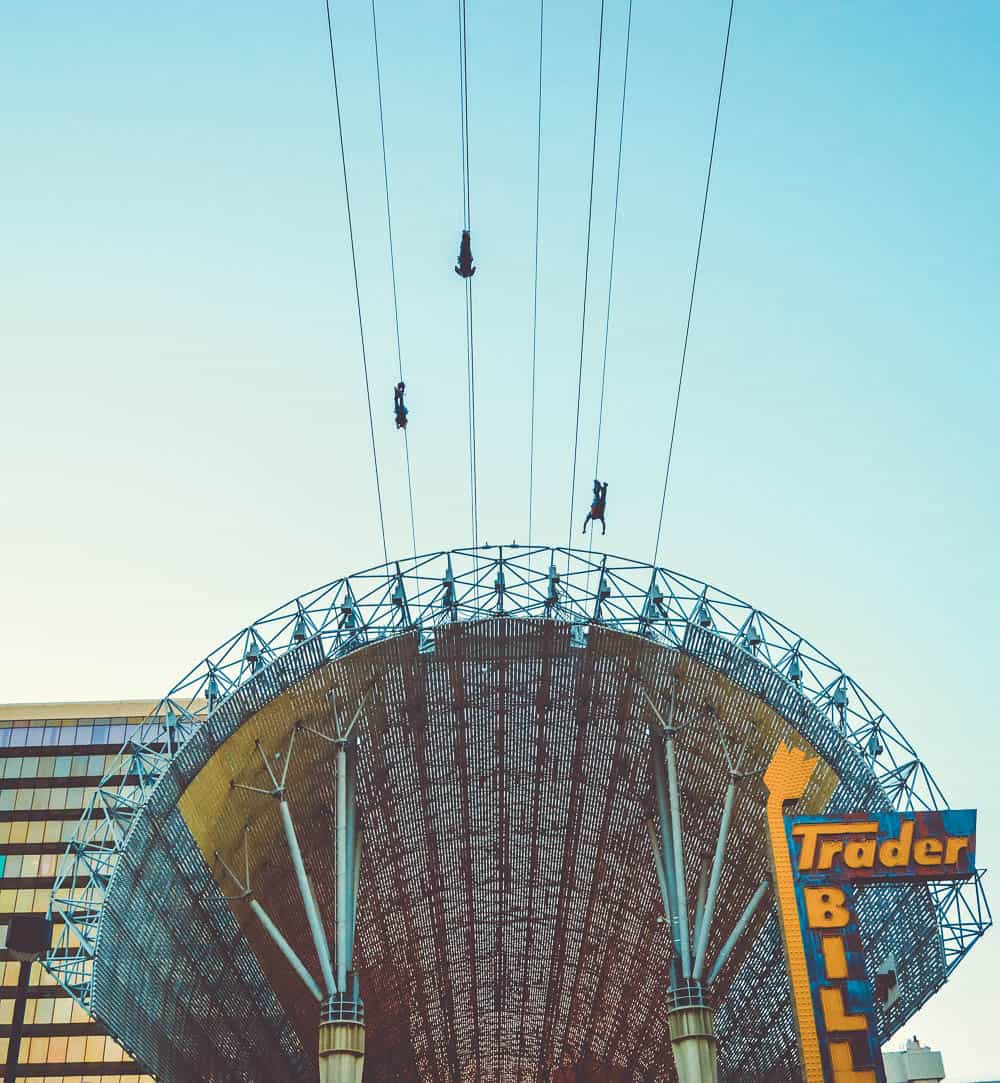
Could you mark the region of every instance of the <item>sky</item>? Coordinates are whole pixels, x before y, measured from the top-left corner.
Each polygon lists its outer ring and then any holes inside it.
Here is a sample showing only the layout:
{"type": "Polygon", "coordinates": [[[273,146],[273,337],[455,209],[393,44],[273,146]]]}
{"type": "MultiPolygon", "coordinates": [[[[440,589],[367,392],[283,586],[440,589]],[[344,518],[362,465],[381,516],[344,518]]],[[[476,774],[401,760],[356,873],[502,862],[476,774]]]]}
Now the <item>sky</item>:
{"type": "MultiPolygon", "coordinates": [[[[382,548],[323,4],[51,2],[0,11],[0,701],[156,697],[229,634],[302,590],[381,561],[382,548]]],[[[992,684],[996,670],[998,432],[1000,9],[998,4],[737,2],[659,561],[740,595],[809,637],[862,683],[908,734],[954,806],[980,809],[980,864],[998,854],[998,757],[992,684]]],[[[594,472],[609,482],[607,552],[652,560],[729,5],[634,1],[600,461],[596,449],[628,0],[606,0],[589,271],[584,275],[600,3],[547,0],[544,23],[533,542],[577,545],[594,472]],[[581,337],[583,362],[576,488],[570,489],[581,337]]],[[[463,286],[453,271],[462,224],[457,7],[379,0],[378,16],[403,368],[408,388],[417,550],[432,551],[471,543],[463,286]]],[[[528,541],[539,7],[536,2],[468,4],[470,156],[480,542],[528,541]]],[[[367,360],[389,557],[412,551],[402,443],[392,424],[392,387],[398,376],[370,7],[333,2],[333,21],[367,360]]],[[[994,1006],[1000,941],[990,933],[906,1030],[944,1053],[951,1081],[1000,1077],[994,1006]]]]}

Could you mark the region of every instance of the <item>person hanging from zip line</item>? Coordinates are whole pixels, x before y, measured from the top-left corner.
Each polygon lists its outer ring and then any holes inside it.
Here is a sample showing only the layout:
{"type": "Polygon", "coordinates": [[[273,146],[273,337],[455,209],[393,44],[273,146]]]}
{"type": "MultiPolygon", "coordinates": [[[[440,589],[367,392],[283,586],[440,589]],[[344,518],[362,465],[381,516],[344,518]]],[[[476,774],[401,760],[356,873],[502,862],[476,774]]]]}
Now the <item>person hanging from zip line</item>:
{"type": "Polygon", "coordinates": [[[454,269],[457,274],[464,278],[470,278],[475,274],[476,268],[474,265],[471,247],[471,236],[469,230],[463,230],[460,245],[460,251],[458,261],[454,269]]]}
{"type": "Polygon", "coordinates": [[[593,497],[590,509],[584,521],[582,533],[586,533],[588,524],[592,522],[600,522],[602,526],[602,535],[606,533],[605,512],[608,484],[595,479],[593,485],[593,497]]]}
{"type": "Polygon", "coordinates": [[[406,430],[408,419],[408,410],[404,403],[405,384],[402,380],[394,387],[394,412],[396,428],[400,430],[406,430]]]}

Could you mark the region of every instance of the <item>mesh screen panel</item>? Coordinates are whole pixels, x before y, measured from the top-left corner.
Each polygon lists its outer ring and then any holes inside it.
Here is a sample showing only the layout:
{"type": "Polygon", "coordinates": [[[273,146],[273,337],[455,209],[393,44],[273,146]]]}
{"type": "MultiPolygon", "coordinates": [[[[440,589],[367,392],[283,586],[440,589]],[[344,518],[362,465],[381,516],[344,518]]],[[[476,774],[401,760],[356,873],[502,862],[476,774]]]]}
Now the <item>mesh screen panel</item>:
{"type": "MultiPolygon", "coordinates": [[[[355,704],[372,688],[358,725],[358,798],[365,840],[356,959],[368,1018],[367,1080],[674,1079],[663,1007],[672,945],[661,911],[646,826],[654,811],[649,763],[651,714],[640,695],[643,686],[661,703],[674,688],[681,698],[678,767],[682,793],[686,877],[691,898],[703,855],[714,847],[727,776],[718,728],[751,771],[764,766],[781,738],[811,745],[825,760],[804,803],[813,810],[890,807],[860,753],[795,688],[752,655],[691,625],[680,649],[594,626],[584,638],[561,622],[496,619],[438,628],[432,653],[421,653],[416,633],[378,642],[332,662],[302,649],[242,687],[184,747],[139,818],[111,884],[102,920],[94,1010],[165,1081],[313,1079],[317,1009],[242,905],[221,899],[215,849],[234,865],[248,820],[255,893],[315,976],[319,970],[271,800],[230,792],[230,781],[265,786],[255,740],[270,757],[282,751],[297,723],[332,734],[330,701],[355,704]]],[[[722,1079],[795,1080],[795,1039],[778,927],[764,906],[716,983],[722,1079]]],[[[894,951],[903,995],[882,1031],[897,1027],[945,978],[936,916],[925,888],[865,889],[858,914],[872,967],[894,951]]],[[[329,745],[297,735],[287,795],[327,928],[332,931],[336,911],[333,873],[334,769],[329,745]]],[[[740,789],[708,959],[715,957],[767,869],[762,786],[750,779],[740,789]]]]}

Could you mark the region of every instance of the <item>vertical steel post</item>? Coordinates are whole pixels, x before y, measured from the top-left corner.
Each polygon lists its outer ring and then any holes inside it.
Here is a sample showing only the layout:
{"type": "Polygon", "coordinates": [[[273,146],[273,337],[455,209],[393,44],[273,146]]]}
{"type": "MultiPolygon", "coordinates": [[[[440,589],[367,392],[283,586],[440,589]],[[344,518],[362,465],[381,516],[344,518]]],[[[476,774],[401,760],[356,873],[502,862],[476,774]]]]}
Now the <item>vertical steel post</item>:
{"type": "Polygon", "coordinates": [[[710,870],[708,856],[707,854],[703,854],[699,867],[695,901],[694,927],[692,931],[692,954],[696,957],[696,948],[704,918],[710,870]]]}
{"type": "Polygon", "coordinates": [[[666,919],[671,924],[672,903],[662,855],[652,818],[647,824],[650,841],[666,919]]]}
{"type": "Polygon", "coordinates": [[[346,864],[348,883],[346,911],[347,930],[346,935],[347,971],[353,970],[353,953],[354,931],[356,916],[356,892],[354,886],[354,872],[357,859],[357,835],[355,785],[355,771],[356,767],[354,755],[348,749],[346,759],[346,864]]]}
{"type": "Polygon", "coordinates": [[[348,865],[347,784],[347,751],[345,741],[337,744],[337,767],[336,786],[337,820],[336,828],[337,834],[337,913],[336,917],[337,937],[337,970],[338,988],[346,994],[348,962],[347,932],[348,928],[348,865]]]}
{"type": "Polygon", "coordinates": [[[351,924],[349,932],[349,956],[351,969],[353,969],[354,954],[357,926],[357,906],[360,883],[360,872],[363,842],[363,837],[355,824],[354,843],[352,849],[353,864],[352,871],[352,883],[351,924]]]}
{"type": "MultiPolygon", "coordinates": [[[[665,736],[667,773],[673,842],[673,854],[679,914],[679,933],[681,944],[681,954],[682,972],[685,978],[691,978],[691,956],[682,837],[680,796],[673,736],[674,732],[672,725],[667,730],[665,736]]],[[[673,722],[673,708],[671,704],[670,721],[673,722]]]]}
{"type": "Polygon", "coordinates": [[[331,997],[335,995],[338,988],[334,977],[329,948],[322,922],[306,872],[287,801],[282,797],[279,802],[279,806],[282,822],[298,885],[320,964],[327,995],[331,997]]]}
{"type": "Polygon", "coordinates": [[[653,771],[663,851],[663,861],[669,893],[669,913],[672,936],[676,958],[680,958],[682,948],[680,936],[679,907],[673,856],[671,819],[668,805],[667,790],[664,768],[657,741],[654,737],[652,744],[653,771]]]}
{"type": "Polygon", "coordinates": [[[717,900],[727,841],[735,803],[737,778],[732,774],[727,788],[710,878],[703,916],[698,932],[693,973],[693,978],[698,980],[702,979],[714,911],[717,900]]]}
{"type": "Polygon", "coordinates": [[[31,960],[22,960],[20,963],[16,997],[11,1024],[9,1044],[4,1079],[6,1083],[16,1083],[18,1076],[18,1069],[20,1050],[28,989],[32,964],[31,960]]]}
{"type": "Polygon", "coordinates": [[[353,973],[353,941],[359,859],[356,832],[356,795],[354,775],[354,756],[347,747],[350,730],[342,731],[338,724],[338,737],[336,741],[336,939],[336,961],[340,994],[327,1000],[321,1018],[319,1032],[319,1083],[362,1083],[366,1042],[363,1004],[357,990],[356,978],[353,973]]]}

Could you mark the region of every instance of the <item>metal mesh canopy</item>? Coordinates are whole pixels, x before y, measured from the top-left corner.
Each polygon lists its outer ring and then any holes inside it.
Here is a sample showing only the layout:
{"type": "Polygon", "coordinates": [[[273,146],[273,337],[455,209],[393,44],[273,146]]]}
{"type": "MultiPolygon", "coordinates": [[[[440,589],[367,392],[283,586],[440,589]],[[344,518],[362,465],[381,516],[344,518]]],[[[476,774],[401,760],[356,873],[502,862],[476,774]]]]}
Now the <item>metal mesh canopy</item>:
{"type": "MultiPolygon", "coordinates": [[[[356,959],[368,1019],[367,1079],[673,1079],[663,1000],[673,948],[660,903],[647,828],[653,816],[649,704],[676,695],[681,726],[677,737],[687,882],[693,885],[715,840],[727,777],[726,750],[739,749],[749,775],[765,765],[779,739],[811,748],[823,761],[804,803],[810,811],[942,807],[946,803],[903,735],[857,685],[814,647],[752,607],[699,582],[637,563],[565,551],[492,549],[438,554],[349,577],[295,600],[225,643],[166,696],[142,741],[128,748],[82,820],[53,897],[53,913],[65,923],[49,968],[150,1069],[164,1080],[313,1080],[318,1009],[242,901],[229,902],[220,861],[246,866],[254,892],[312,974],[320,969],[284,851],[275,803],[264,796],[266,763],[288,763],[288,800],[328,932],[337,918],[332,855],[334,763],[328,743],[334,711],[363,703],[357,726],[358,800],[363,834],[356,959]]],[[[870,968],[894,955],[901,997],[877,1022],[886,1037],[930,996],[989,922],[979,880],[938,893],[925,887],[866,887],[858,910],[870,968]]],[[[759,910],[715,982],[722,1078],[794,1080],[794,1029],[777,922],[767,906],[759,910]]],[[[767,870],[761,784],[751,777],[740,787],[708,956],[716,958],[767,870]]]]}

